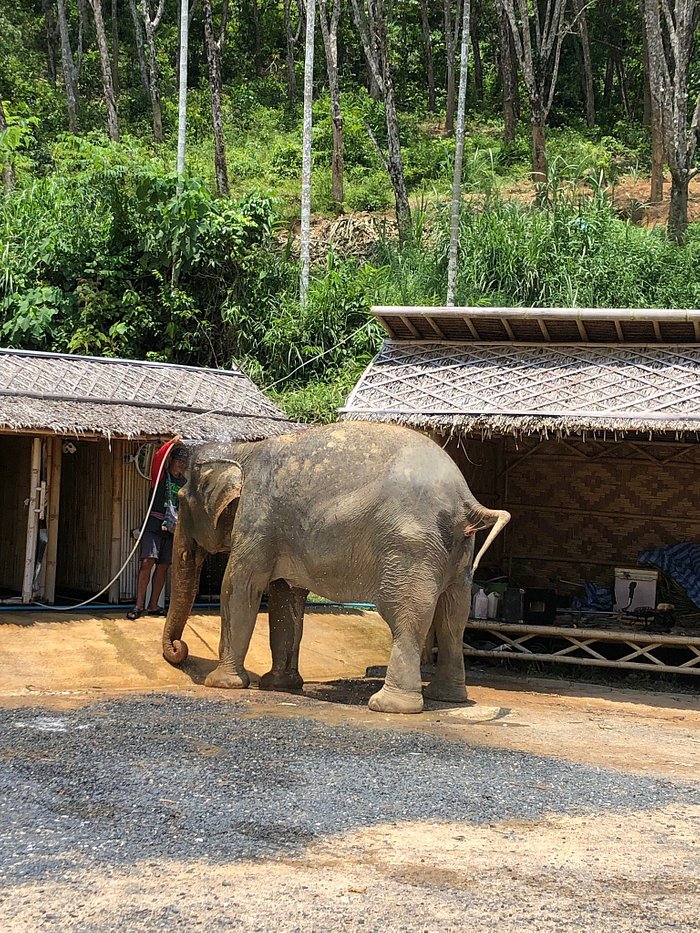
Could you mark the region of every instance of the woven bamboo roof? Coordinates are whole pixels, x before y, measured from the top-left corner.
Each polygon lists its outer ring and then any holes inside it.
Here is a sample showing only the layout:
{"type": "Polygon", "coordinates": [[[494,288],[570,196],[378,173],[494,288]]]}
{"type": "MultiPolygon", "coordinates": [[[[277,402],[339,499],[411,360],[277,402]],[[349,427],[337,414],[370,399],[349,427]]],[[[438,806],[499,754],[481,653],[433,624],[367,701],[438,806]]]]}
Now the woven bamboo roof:
{"type": "Polygon", "coordinates": [[[179,435],[192,439],[229,438],[251,440],[289,432],[294,427],[283,414],[240,369],[216,370],[158,363],[66,355],[18,350],[0,349],[0,429],[16,431],[48,431],[61,434],[95,434],[110,437],[140,438],[179,435]]]}
{"type": "Polygon", "coordinates": [[[468,342],[603,343],[687,343],[700,342],[700,310],[656,309],[516,308],[470,307],[390,307],[378,306],[371,310],[391,339],[464,341],[468,342]]]}
{"type": "Polygon", "coordinates": [[[700,432],[700,345],[566,345],[546,343],[532,344],[505,342],[477,343],[441,341],[388,341],[365,371],[340,413],[343,418],[401,423],[420,428],[526,434],[603,432],[700,432]]]}

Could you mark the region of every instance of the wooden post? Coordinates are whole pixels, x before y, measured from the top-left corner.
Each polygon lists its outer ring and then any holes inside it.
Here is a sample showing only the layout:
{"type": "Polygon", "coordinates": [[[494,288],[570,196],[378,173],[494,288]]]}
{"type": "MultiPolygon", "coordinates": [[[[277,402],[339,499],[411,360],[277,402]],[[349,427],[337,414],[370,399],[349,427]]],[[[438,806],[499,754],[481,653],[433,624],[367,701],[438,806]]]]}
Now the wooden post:
{"type": "Polygon", "coordinates": [[[62,459],[62,447],[63,443],[61,437],[51,437],[49,441],[48,484],[47,543],[45,559],[45,573],[44,598],[49,603],[53,603],[55,599],[58,539],[62,459]]]}
{"type": "Polygon", "coordinates": [[[39,521],[39,507],[38,498],[40,494],[42,438],[34,437],[32,443],[30,485],[28,503],[27,534],[26,538],[25,559],[22,592],[22,603],[27,604],[33,600],[33,582],[35,570],[39,521]]]}
{"type": "MultiPolygon", "coordinates": [[[[122,533],[124,452],[124,441],[115,439],[112,444],[112,497],[111,530],[110,579],[118,573],[122,562],[122,549],[121,545],[122,533]]],[[[118,603],[120,595],[120,580],[115,580],[108,592],[108,603],[118,603]]]]}

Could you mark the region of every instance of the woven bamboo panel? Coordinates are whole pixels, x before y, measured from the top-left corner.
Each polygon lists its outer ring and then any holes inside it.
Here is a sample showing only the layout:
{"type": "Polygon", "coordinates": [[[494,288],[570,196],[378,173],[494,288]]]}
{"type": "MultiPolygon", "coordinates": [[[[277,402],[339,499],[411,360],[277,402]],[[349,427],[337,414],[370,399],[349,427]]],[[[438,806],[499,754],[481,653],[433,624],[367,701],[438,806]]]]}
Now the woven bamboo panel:
{"type": "Polygon", "coordinates": [[[592,449],[586,459],[554,442],[507,452],[508,474],[505,505],[513,514],[507,548],[511,568],[527,583],[543,582],[556,577],[577,580],[589,579],[610,585],[614,566],[636,565],[638,554],[644,549],[695,539],[700,535],[700,515],[697,492],[698,465],[696,449],[655,444],[630,446],[612,443],[592,449]],[[648,457],[661,458],[680,457],[664,464],[649,461],[648,457]]]}

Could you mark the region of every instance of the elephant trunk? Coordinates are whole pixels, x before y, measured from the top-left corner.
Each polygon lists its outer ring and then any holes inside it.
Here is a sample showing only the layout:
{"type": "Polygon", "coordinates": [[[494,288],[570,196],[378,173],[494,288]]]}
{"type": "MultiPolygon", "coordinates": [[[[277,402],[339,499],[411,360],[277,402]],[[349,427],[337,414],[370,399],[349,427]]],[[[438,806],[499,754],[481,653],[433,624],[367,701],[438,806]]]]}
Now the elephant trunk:
{"type": "Polygon", "coordinates": [[[173,544],[172,592],[162,638],[163,657],[171,664],[178,665],[184,662],[188,655],[188,647],[181,637],[196,597],[205,552],[190,540],[186,539],[178,523],[173,544]]]}
{"type": "Polygon", "coordinates": [[[511,519],[511,514],[505,510],[487,508],[483,506],[474,499],[466,503],[467,522],[464,533],[469,536],[487,528],[492,528],[486,539],[474,558],[471,570],[472,578],[483,557],[495,539],[511,519]]]}

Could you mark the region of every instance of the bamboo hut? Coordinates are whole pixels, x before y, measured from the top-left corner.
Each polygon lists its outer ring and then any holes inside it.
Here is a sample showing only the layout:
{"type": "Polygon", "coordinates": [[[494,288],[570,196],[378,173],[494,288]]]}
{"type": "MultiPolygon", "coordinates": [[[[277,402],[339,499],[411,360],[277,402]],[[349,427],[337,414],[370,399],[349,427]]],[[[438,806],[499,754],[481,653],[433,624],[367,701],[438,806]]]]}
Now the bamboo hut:
{"type": "MultiPolygon", "coordinates": [[[[229,438],[251,441],[290,431],[290,422],[240,369],[216,370],[167,364],[0,349],[0,468],[4,475],[0,496],[4,527],[0,536],[0,602],[54,602],[57,598],[82,597],[96,593],[114,576],[133,547],[134,533],[142,525],[150,490],[148,467],[153,453],[161,441],[178,434],[190,439],[229,438]]],[[[135,595],[136,562],[108,592],[109,603],[131,601],[135,595]]]]}
{"type": "Polygon", "coordinates": [[[688,615],[668,633],[656,631],[652,621],[621,614],[572,616],[562,609],[588,583],[611,588],[617,568],[636,568],[639,552],[669,544],[697,541],[700,530],[697,488],[700,465],[700,311],[659,310],[379,307],[372,311],[388,334],[383,347],[361,377],[340,413],[342,418],[399,423],[433,434],[458,462],[475,494],[486,504],[510,510],[512,521],[492,552],[492,572],[533,590],[554,590],[559,613],[545,626],[469,619],[465,654],[510,657],[700,673],[700,614],[688,615]]]}

